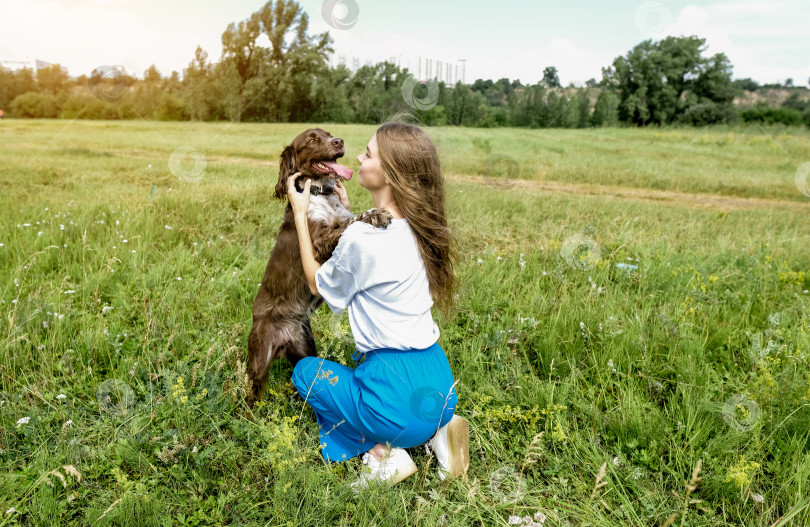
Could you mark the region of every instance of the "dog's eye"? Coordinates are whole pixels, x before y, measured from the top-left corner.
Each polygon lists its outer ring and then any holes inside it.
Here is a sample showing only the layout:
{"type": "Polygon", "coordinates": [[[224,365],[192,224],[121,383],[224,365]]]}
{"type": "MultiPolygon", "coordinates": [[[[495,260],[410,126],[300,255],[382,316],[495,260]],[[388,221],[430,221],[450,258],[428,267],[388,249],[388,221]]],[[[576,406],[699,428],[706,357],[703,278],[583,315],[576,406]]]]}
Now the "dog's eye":
{"type": "Polygon", "coordinates": [[[313,143],[317,141],[315,138],[311,138],[309,141],[309,143],[313,143]]]}

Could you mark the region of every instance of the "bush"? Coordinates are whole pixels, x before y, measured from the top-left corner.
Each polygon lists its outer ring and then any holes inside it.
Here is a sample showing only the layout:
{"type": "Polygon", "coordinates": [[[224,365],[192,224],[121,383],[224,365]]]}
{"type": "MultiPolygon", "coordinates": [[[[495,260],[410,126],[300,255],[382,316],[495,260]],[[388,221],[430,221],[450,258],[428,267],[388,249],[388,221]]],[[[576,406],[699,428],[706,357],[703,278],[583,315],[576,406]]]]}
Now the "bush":
{"type": "Polygon", "coordinates": [[[56,118],[60,110],[60,102],[58,97],[54,95],[35,92],[29,92],[17,96],[11,103],[10,107],[12,115],[16,117],[39,118],[56,118]]]}
{"type": "Polygon", "coordinates": [[[768,124],[800,125],[802,122],[802,114],[798,110],[787,108],[776,108],[760,105],[742,111],[740,116],[743,122],[760,122],[768,124]]]}
{"type": "Polygon", "coordinates": [[[677,119],[681,123],[696,126],[704,126],[712,124],[733,124],[737,122],[738,118],[737,114],[734,109],[730,104],[720,104],[712,102],[705,102],[690,107],[677,119]]]}

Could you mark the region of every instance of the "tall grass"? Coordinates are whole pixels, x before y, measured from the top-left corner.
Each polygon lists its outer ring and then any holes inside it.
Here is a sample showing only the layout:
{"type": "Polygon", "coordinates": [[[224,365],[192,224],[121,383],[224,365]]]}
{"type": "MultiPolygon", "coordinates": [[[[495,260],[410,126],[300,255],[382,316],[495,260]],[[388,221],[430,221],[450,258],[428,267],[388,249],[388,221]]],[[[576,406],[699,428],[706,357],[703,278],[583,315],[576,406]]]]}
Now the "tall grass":
{"type": "MultiPolygon", "coordinates": [[[[252,412],[242,405],[250,308],[283,212],[283,205],[272,198],[280,149],[303,127],[298,125],[3,121],[0,175],[4,206],[0,209],[0,525],[506,525],[511,517],[545,515],[544,525],[803,525],[810,522],[810,244],[808,244],[807,201],[792,182],[797,168],[806,160],[810,138],[769,129],[555,131],[431,129],[448,175],[448,204],[463,258],[459,270],[462,285],[453,317],[440,320],[441,342],[458,377],[459,412],[470,420],[472,465],[467,479],[439,482],[434,461],[418,448],[410,450],[421,472],[394,488],[373,488],[355,499],[348,484],[358,476],[359,460],[325,466],[319,452],[315,415],[297,398],[290,381],[291,367],[282,361],[273,365],[267,401],[252,412]],[[173,174],[167,161],[178,146],[191,145],[205,157],[205,172],[196,181],[173,174]],[[769,201],[698,205],[676,199],[682,193],[768,198],[769,201]],[[572,184],[636,191],[629,197],[578,192],[572,184]],[[652,188],[673,193],[666,201],[640,198],[652,188]],[[504,171],[497,153],[519,167],[504,171]]],[[[319,310],[312,319],[321,355],[349,364],[352,350],[345,319],[319,310]]],[[[347,140],[349,167],[375,129],[367,126],[325,126],[347,140]]],[[[366,192],[348,183],[355,211],[372,206],[366,192]]],[[[180,176],[191,174],[195,164],[184,159],[180,176]]]]}

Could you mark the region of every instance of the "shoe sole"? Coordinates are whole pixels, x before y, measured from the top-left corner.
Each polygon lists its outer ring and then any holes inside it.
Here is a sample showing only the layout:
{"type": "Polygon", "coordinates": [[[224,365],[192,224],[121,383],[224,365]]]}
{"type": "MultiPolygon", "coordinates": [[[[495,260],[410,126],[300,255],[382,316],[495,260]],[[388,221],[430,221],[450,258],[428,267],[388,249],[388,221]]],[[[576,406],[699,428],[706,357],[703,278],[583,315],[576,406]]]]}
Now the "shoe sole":
{"type": "Polygon", "coordinates": [[[455,414],[448,425],[447,434],[449,453],[449,474],[455,477],[465,475],[469,467],[469,422],[464,418],[456,415],[455,414]]]}
{"type": "Polygon", "coordinates": [[[393,486],[399,483],[412,475],[418,471],[417,467],[415,463],[411,461],[410,465],[396,471],[394,475],[390,477],[387,481],[389,486],[393,486]]]}

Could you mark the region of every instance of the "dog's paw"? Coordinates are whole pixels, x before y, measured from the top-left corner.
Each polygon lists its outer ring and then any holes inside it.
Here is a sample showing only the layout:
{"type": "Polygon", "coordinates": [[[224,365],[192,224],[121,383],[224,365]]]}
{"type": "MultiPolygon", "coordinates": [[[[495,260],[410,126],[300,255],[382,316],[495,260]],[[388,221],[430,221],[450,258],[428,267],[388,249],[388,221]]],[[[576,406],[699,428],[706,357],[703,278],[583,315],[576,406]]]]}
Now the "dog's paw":
{"type": "Polygon", "coordinates": [[[365,212],[358,216],[357,221],[365,222],[376,228],[386,228],[391,222],[393,218],[390,212],[384,209],[374,208],[365,212]]]}

